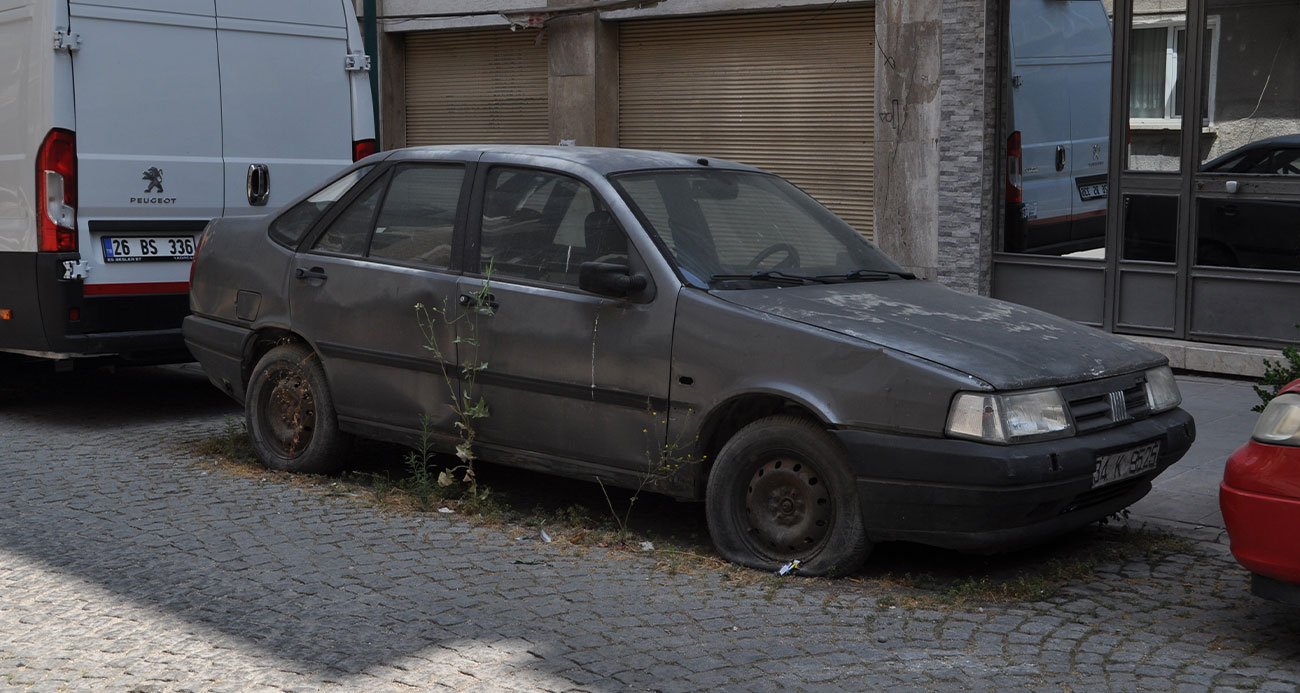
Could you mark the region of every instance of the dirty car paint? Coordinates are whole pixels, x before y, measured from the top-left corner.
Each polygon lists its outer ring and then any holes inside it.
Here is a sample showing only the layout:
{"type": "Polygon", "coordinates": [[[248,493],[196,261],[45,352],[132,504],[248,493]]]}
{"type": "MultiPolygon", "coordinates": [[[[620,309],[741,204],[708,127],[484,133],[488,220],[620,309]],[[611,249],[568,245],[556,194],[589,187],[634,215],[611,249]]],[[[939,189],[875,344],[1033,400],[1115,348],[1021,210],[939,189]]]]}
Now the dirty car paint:
{"type": "Polygon", "coordinates": [[[1164,359],[1135,343],[1065,319],[1022,306],[955,291],[934,283],[918,281],[892,281],[809,286],[762,290],[712,292],[722,300],[859,339],[949,367],[980,379],[1000,390],[1048,386],[1137,371],[1162,364],[1164,359]]]}

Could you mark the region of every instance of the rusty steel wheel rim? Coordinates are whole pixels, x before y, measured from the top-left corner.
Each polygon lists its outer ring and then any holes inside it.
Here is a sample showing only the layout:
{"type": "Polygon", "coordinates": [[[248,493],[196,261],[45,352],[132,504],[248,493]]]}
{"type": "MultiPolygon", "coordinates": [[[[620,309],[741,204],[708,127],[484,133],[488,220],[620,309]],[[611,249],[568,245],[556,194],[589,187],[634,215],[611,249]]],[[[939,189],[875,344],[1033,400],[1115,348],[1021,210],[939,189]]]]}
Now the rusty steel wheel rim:
{"type": "Polygon", "coordinates": [[[295,457],[305,449],[310,442],[315,422],[315,409],[310,387],[301,373],[286,372],[278,376],[267,397],[267,420],[270,436],[270,441],[283,457],[295,457]]]}
{"type": "Polygon", "coordinates": [[[809,556],[824,544],[831,532],[833,512],[830,490],[814,465],[787,457],[780,457],[771,460],[759,467],[750,479],[745,496],[745,507],[750,538],[767,554],[782,561],[809,556]]]}

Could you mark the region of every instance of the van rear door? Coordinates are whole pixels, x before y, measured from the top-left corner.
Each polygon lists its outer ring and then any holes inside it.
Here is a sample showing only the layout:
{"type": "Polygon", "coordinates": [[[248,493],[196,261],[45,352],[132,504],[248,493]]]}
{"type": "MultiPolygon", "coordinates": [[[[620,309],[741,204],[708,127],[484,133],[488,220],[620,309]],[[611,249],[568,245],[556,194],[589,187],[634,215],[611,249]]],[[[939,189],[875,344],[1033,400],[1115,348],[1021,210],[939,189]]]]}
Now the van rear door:
{"type": "Polygon", "coordinates": [[[121,306],[91,306],[95,299],[143,294],[185,294],[193,240],[206,221],[220,214],[222,206],[221,130],[215,25],[211,0],[89,0],[69,2],[71,29],[80,36],[80,46],[72,55],[79,198],[78,216],[80,256],[90,269],[84,283],[88,301],[82,316],[84,330],[161,329],[159,311],[141,309],[139,316],[122,315],[121,306]]]}
{"type": "Polygon", "coordinates": [[[352,98],[346,62],[349,53],[347,24],[356,20],[345,13],[347,4],[338,0],[314,1],[216,0],[217,36],[222,92],[221,110],[225,165],[225,215],[259,214],[281,206],[351,163],[353,134],[352,98]]]}

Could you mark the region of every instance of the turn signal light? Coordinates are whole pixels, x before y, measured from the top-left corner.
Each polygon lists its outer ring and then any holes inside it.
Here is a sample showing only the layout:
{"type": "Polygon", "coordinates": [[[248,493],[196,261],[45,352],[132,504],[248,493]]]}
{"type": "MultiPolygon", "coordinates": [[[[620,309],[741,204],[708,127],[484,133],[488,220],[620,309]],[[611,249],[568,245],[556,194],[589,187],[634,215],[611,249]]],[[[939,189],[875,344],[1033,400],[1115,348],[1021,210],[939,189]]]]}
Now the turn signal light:
{"type": "Polygon", "coordinates": [[[12,319],[12,313],[11,309],[0,309],[0,320],[8,321],[12,319]]]}

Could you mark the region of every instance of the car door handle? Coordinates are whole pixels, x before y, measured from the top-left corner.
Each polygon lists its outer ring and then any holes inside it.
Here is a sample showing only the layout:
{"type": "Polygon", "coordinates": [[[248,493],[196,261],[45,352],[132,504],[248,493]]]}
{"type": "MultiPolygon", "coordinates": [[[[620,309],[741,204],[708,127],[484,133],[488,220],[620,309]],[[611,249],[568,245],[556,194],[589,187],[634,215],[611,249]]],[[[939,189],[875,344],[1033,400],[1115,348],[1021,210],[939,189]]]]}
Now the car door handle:
{"type": "Polygon", "coordinates": [[[1055,167],[1057,171],[1064,171],[1066,164],[1066,147],[1062,145],[1058,145],[1056,149],[1056,154],[1055,167]]]}
{"type": "Polygon", "coordinates": [[[269,167],[265,164],[250,164],[246,178],[246,190],[248,202],[252,206],[265,206],[269,198],[269,167]]]}
{"type": "Polygon", "coordinates": [[[492,294],[487,294],[480,299],[478,296],[466,293],[462,293],[459,297],[458,301],[460,305],[469,308],[475,308],[486,307],[492,311],[496,311],[500,307],[492,294]]]}
{"type": "Polygon", "coordinates": [[[319,267],[306,268],[298,267],[295,274],[298,279],[314,279],[325,280],[328,278],[323,268],[319,267]]]}

